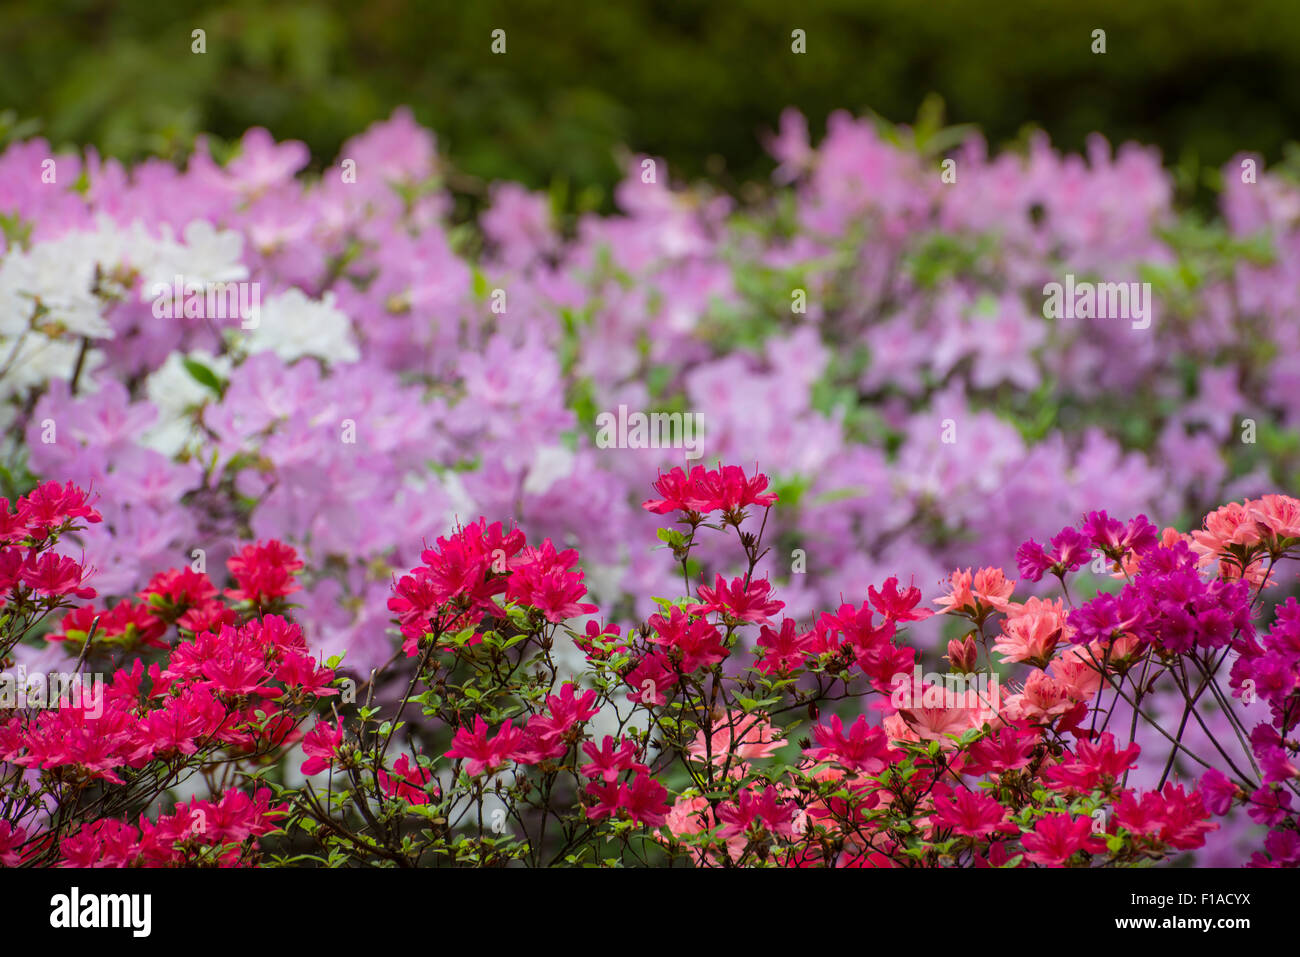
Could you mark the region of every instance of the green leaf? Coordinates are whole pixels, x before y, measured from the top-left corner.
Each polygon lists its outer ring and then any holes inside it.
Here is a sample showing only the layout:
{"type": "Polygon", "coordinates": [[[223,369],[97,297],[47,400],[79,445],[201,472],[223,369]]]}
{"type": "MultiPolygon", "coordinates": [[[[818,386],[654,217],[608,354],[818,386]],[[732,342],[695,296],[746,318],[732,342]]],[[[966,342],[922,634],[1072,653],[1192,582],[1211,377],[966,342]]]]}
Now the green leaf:
{"type": "Polygon", "coordinates": [[[196,360],[186,357],[182,361],[185,368],[196,381],[209,389],[220,398],[222,392],[222,383],[215,373],[209,368],[196,360]]]}

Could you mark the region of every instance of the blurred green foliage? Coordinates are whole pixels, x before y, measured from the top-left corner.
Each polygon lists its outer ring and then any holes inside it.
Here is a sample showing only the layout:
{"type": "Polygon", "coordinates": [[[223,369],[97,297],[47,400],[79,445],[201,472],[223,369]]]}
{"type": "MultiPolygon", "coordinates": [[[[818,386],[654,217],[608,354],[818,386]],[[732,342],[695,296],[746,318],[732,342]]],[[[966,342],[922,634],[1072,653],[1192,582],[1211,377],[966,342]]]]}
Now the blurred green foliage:
{"type": "Polygon", "coordinates": [[[618,145],[664,157],[677,178],[711,177],[732,189],[771,170],[759,139],[788,104],[802,108],[818,133],[831,109],[872,110],[895,121],[914,118],[928,92],[944,98],[949,121],[977,123],[995,143],[1015,138],[1028,122],[1045,128],[1058,144],[1077,150],[1089,132],[1156,143],[1179,168],[1204,169],[1245,148],[1275,159],[1298,128],[1300,85],[1289,82],[1300,52],[1300,5],[1294,0],[1007,0],[1003,1],[829,0],[794,5],[785,0],[619,0],[615,2],[354,0],[112,3],[101,0],[7,0],[0,8],[0,104],[60,145],[90,143],[115,156],[181,155],[199,131],[231,139],[253,124],[309,143],[318,164],[332,160],[343,139],[408,103],[461,171],[482,179],[512,178],[537,186],[608,187],[619,177],[618,145]],[[506,30],[506,55],[490,53],[491,30],[506,30]],[[791,30],[806,30],[807,54],[791,53],[791,30]],[[205,29],[207,53],[191,53],[191,30],[205,29]],[[1107,31],[1106,54],[1091,53],[1091,31],[1107,31]]]}

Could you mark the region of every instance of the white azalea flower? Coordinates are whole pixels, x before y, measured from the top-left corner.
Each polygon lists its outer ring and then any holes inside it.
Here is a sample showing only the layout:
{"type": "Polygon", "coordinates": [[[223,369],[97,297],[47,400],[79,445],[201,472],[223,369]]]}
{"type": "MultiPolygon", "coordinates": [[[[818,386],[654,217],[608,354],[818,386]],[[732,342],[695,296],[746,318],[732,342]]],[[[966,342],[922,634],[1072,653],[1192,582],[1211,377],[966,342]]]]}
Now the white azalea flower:
{"type": "Polygon", "coordinates": [[[258,327],[248,330],[244,343],[248,354],[269,350],[288,362],[304,356],[311,356],[331,362],[355,362],[360,355],[352,334],[351,323],[347,316],[335,307],[333,294],[329,293],[320,301],[310,299],[299,289],[294,288],[263,301],[258,327]]]}

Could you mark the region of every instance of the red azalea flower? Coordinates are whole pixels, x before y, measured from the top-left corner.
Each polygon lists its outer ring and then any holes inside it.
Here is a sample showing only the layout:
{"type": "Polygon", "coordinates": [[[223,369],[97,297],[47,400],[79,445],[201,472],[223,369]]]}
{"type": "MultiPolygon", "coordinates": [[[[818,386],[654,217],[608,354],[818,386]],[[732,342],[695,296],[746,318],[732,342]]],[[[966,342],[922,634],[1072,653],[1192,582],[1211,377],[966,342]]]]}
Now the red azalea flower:
{"type": "Polygon", "coordinates": [[[342,719],[332,724],[328,721],[318,720],[315,726],[304,737],[302,743],[303,750],[309,759],[300,767],[303,774],[312,775],[325,770],[331,766],[337,753],[343,742],[343,732],[342,719]]]}
{"type": "Polygon", "coordinates": [[[716,627],[707,621],[700,619],[692,620],[679,608],[674,607],[667,619],[660,615],[651,616],[648,623],[654,631],[653,642],[666,648],[676,649],[680,656],[682,672],[687,673],[721,662],[727,657],[728,652],[716,627]]]}
{"type": "Polygon", "coordinates": [[[19,542],[28,537],[28,530],[26,522],[20,513],[10,511],[10,503],[8,498],[0,497],[0,545],[10,544],[19,542]]]}
{"type": "Polygon", "coordinates": [[[82,566],[71,558],[46,551],[32,561],[30,556],[21,573],[21,580],[40,595],[55,598],[73,596],[82,599],[96,598],[96,589],[81,586],[86,573],[82,566]]]}
{"type": "Polygon", "coordinates": [[[302,569],[303,564],[292,547],[283,544],[276,540],[247,545],[227,561],[227,566],[238,587],[225,593],[234,600],[262,604],[294,593],[301,588],[293,574],[302,569]]]}
{"type": "Polygon", "coordinates": [[[716,612],[721,612],[743,621],[765,624],[770,621],[770,617],[785,607],[784,603],[771,598],[771,583],[766,580],[754,580],[746,584],[744,578],[737,577],[728,585],[719,573],[714,587],[701,585],[698,591],[704,603],[687,606],[688,614],[700,615],[716,612]]]}
{"type": "Polygon", "coordinates": [[[180,608],[199,606],[216,597],[218,593],[216,587],[205,573],[197,572],[187,566],[182,569],[170,569],[154,575],[144,589],[137,596],[147,602],[155,595],[165,600],[167,604],[180,608]]]}
{"type": "Polygon", "coordinates": [[[779,800],[776,789],[770,786],[757,794],[751,790],[742,791],[735,803],[725,803],[719,806],[717,816],[724,825],[719,834],[724,838],[732,838],[746,833],[753,824],[757,823],[770,833],[789,839],[796,835],[795,823],[798,809],[793,803],[779,800]]]}
{"type": "Polygon", "coordinates": [[[238,612],[216,599],[212,599],[186,611],[176,622],[178,628],[195,633],[217,630],[224,625],[235,625],[238,620],[238,612]]]}
{"type": "Polygon", "coordinates": [[[331,696],[340,692],[329,686],[334,679],[334,672],[319,665],[316,659],[308,655],[290,651],[284,658],[274,672],[274,678],[284,684],[290,690],[302,691],[317,697],[331,696]]]}
{"type": "Polygon", "coordinates": [[[574,636],[575,643],[589,660],[604,660],[623,647],[616,645],[609,650],[604,650],[597,647],[596,642],[608,644],[613,644],[614,640],[621,636],[621,629],[616,623],[603,626],[594,620],[588,620],[585,626],[585,635],[574,636]]]}
{"type": "Polygon", "coordinates": [[[761,628],[758,644],[763,653],[762,657],[757,666],[759,671],[765,674],[787,672],[803,666],[808,656],[812,652],[813,636],[811,632],[799,634],[794,619],[787,618],[782,621],[779,632],[766,625],[761,628]]]}
{"type": "Polygon", "coordinates": [[[231,654],[205,660],[201,667],[201,672],[211,683],[212,688],[218,693],[234,697],[239,696],[257,695],[270,698],[280,694],[280,690],[269,683],[270,679],[264,658],[251,659],[238,655],[231,654]]]}
{"type": "Polygon", "coordinates": [[[82,868],[105,867],[128,867],[140,857],[139,831],[128,823],[110,818],[103,818],[83,824],[79,831],[59,842],[64,866],[82,868]]]}
{"type": "Polygon", "coordinates": [[[167,698],[162,709],[146,712],[141,721],[139,739],[150,755],[159,756],[187,755],[196,753],[200,743],[216,738],[229,722],[229,712],[209,689],[192,686],[187,688],[179,695],[167,698]]]}
{"type": "Polygon", "coordinates": [[[883,584],[879,592],[872,586],[867,587],[870,602],[885,618],[903,622],[924,620],[934,614],[933,609],[915,609],[922,597],[920,589],[912,585],[903,593],[898,592],[898,577],[890,577],[883,584]]]}
{"type": "Polygon", "coordinates": [[[378,782],[383,793],[390,797],[398,798],[414,805],[421,805],[430,803],[430,797],[426,789],[431,777],[431,772],[412,763],[407,755],[403,753],[393,765],[393,773],[390,777],[388,772],[381,768],[377,773],[378,782]]]}
{"type": "Polygon", "coordinates": [[[997,774],[1026,767],[1030,763],[1038,738],[1037,734],[1008,725],[972,745],[968,753],[967,770],[974,774],[997,774]]]}
{"type": "Polygon", "coordinates": [[[667,790],[659,781],[651,777],[643,775],[634,778],[626,787],[624,804],[634,820],[651,827],[658,827],[664,825],[670,806],[667,797],[667,790]]]}
{"type": "Polygon", "coordinates": [[[820,747],[810,750],[809,754],[818,761],[833,761],[850,770],[874,774],[879,773],[898,754],[890,749],[888,737],[882,728],[869,726],[865,717],[859,714],[846,737],[839,716],[832,714],[829,725],[818,725],[813,728],[814,739],[820,747]]]}
{"type": "Polygon", "coordinates": [[[5,820],[0,820],[0,865],[7,867],[16,867],[20,864],[22,857],[21,848],[27,838],[27,832],[22,827],[16,826],[5,820]]]}
{"type": "Polygon", "coordinates": [[[646,500],[642,506],[646,510],[659,514],[664,514],[674,511],[707,511],[701,507],[708,503],[694,496],[691,482],[680,467],[676,467],[666,474],[661,474],[652,486],[664,498],[657,500],[646,500]],[[697,504],[699,509],[694,508],[697,504]]]}
{"type": "Polygon", "coordinates": [[[624,679],[634,690],[627,698],[634,703],[645,703],[661,706],[667,702],[666,692],[680,682],[680,676],[673,668],[669,658],[662,652],[656,651],[641,657],[633,670],[626,675],[624,679]]]}
{"type": "Polygon", "coordinates": [[[1021,841],[1027,860],[1048,867],[1062,866],[1073,854],[1081,850],[1097,853],[1106,849],[1105,840],[1092,834],[1093,819],[1084,815],[1073,819],[1069,813],[1051,813],[1038,821],[1033,831],[1023,835],[1021,841]]]}
{"type": "Polygon", "coordinates": [[[472,777],[479,776],[487,770],[500,767],[513,758],[523,741],[523,731],[507,723],[502,726],[492,740],[488,739],[488,727],[481,715],[476,715],[473,731],[462,725],[453,736],[452,748],[444,753],[444,757],[466,759],[465,770],[472,777]]]}
{"type": "Polygon", "coordinates": [[[1135,743],[1122,750],[1116,750],[1114,734],[1107,732],[1102,734],[1096,742],[1079,741],[1074,756],[1044,770],[1044,777],[1053,788],[1071,788],[1081,791],[1092,791],[1105,783],[1111,784],[1127,770],[1136,766],[1136,760],[1141,751],[1140,746],[1135,743]]]}
{"type": "MultiPolygon", "coordinates": [[[[50,481],[39,485],[17,502],[18,517],[33,538],[44,539],[52,530],[60,527],[74,518],[83,518],[91,524],[102,522],[102,516],[88,504],[88,493],[69,482],[63,487],[56,482],[50,481]]],[[[5,512],[9,504],[5,501],[5,512]]]]}
{"type": "Polygon", "coordinates": [[[605,734],[600,748],[592,741],[583,741],[582,750],[592,761],[582,766],[579,771],[586,777],[600,777],[606,785],[613,783],[622,772],[631,771],[648,774],[649,768],[636,760],[638,750],[635,741],[628,739],[620,739],[616,751],[614,737],[605,734]]]}
{"type": "Polygon", "coordinates": [[[974,838],[986,838],[993,833],[1018,833],[1018,827],[1008,819],[1008,810],[987,794],[962,788],[953,789],[945,787],[941,790],[936,787],[935,798],[934,823],[957,834],[974,838]]]}
{"type": "Polygon", "coordinates": [[[508,599],[540,610],[548,621],[558,623],[568,619],[596,613],[599,609],[596,605],[580,601],[586,594],[582,573],[531,565],[513,572],[510,577],[507,594],[508,599]]]}
{"type": "Polygon", "coordinates": [[[665,475],[661,474],[653,485],[663,498],[644,502],[642,508],[661,515],[674,511],[703,514],[718,510],[734,512],[749,505],[769,507],[779,499],[775,493],[764,492],[768,484],[768,477],[758,472],[750,479],[739,466],[723,466],[714,470],[707,470],[702,466],[695,466],[688,477],[679,466],[665,475]]]}
{"type": "Polygon", "coordinates": [[[26,556],[23,549],[6,547],[0,550],[0,606],[1,608],[7,599],[3,596],[19,581],[26,562],[26,556]]]}
{"type": "Polygon", "coordinates": [[[662,826],[666,821],[670,806],[667,800],[667,790],[656,779],[646,776],[637,776],[630,784],[621,782],[604,785],[592,782],[587,785],[587,793],[597,799],[597,803],[586,811],[589,819],[596,820],[617,814],[620,809],[625,810],[634,821],[653,827],[662,826]]]}

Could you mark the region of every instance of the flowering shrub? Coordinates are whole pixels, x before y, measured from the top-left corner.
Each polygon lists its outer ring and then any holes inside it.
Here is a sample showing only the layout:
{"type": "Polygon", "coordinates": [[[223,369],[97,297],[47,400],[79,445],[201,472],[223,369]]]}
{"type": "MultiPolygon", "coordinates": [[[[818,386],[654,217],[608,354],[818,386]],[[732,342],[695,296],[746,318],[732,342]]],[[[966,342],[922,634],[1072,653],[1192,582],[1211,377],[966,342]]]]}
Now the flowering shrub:
{"type": "MultiPolygon", "coordinates": [[[[0,737],[5,813],[0,822],[0,858],[6,866],[29,864],[93,866],[236,864],[257,860],[256,838],[274,829],[277,814],[264,787],[253,795],[225,788],[235,768],[273,760],[298,736],[297,727],[319,697],[334,695],[332,671],[320,668],[308,652],[301,629],[283,617],[298,563],[292,550],[274,542],[247,548],[228,563],[237,586],[222,600],[207,575],[185,570],[160,573],[141,591],[139,605],[126,599],[107,610],[84,604],[62,618],[61,631],[46,635],[50,641],[78,646],[77,669],[65,684],[40,675],[19,685],[6,673],[0,737]],[[151,821],[141,815],[138,828],[118,816],[142,810],[197,775],[212,798],[177,803],[174,812],[151,821]],[[117,655],[163,650],[146,668],[144,656],[117,670],[109,683],[88,679],[82,666],[101,657],[105,646],[117,655]],[[181,638],[174,645],[162,639],[173,627],[181,638]]],[[[0,499],[4,568],[0,649],[5,657],[46,618],[76,599],[96,598],[95,589],[80,586],[85,570],[75,561],[54,551],[62,536],[102,520],[82,489],[47,482],[19,501],[14,512],[0,499]]]]}
{"type": "MultiPolygon", "coordinates": [[[[0,826],[5,863],[129,866],[278,863],[422,865],[692,864],[698,866],[1126,866],[1198,849],[1236,804],[1271,829],[1255,866],[1298,864],[1294,727],[1300,719],[1300,608],[1291,597],[1267,621],[1261,596],[1300,553],[1300,500],[1275,494],[1218,509],[1191,535],[1093,512],[1042,546],[1030,539],[1019,548],[1019,574],[1059,579],[1062,598],[1014,600],[1017,582],[995,567],[953,571],[936,613],[964,621],[965,635],[948,643],[949,675],[923,675],[904,629],[933,616],[919,589],[891,576],[862,600],[798,623],[757,570],[765,557],[764,530],[777,501],[765,475],[727,466],[661,474],[645,510],[674,518],[660,533],[688,591],[628,631],[594,617],[576,552],[482,519],[439,538],[391,588],[401,647],[388,664],[406,675],[399,700],[377,703],[373,673],[366,694],[310,657],[300,628],[287,619],[301,561],[278,541],[247,546],[227,562],[234,585],[221,597],[206,574],[171,570],[151,581],[129,626],[104,637],[117,653],[158,657],[119,668],[97,698],[12,714],[0,732],[11,810],[0,826]],[[706,535],[732,542],[738,574],[692,587],[693,552],[706,535]],[[1100,551],[1118,586],[1075,604],[1068,589],[1090,547],[1100,551]],[[145,807],[190,776],[202,779],[201,796],[133,825],[118,815],[145,807]],[[1162,683],[1173,685],[1185,705],[1176,729],[1148,713],[1162,683]],[[1230,726],[1203,751],[1184,735],[1190,718],[1205,727],[1212,707],[1230,726]],[[585,665],[567,674],[556,650],[566,643],[580,650],[585,665]],[[1129,784],[1144,759],[1160,776],[1150,788],[1129,784]],[[1270,718],[1247,728],[1244,707],[1263,699],[1270,718]],[[1165,741],[1150,753],[1136,740],[1139,724],[1165,741]],[[304,760],[293,776],[286,748],[296,743],[304,760]],[[1004,696],[994,669],[1017,669],[1004,696]],[[1198,782],[1176,779],[1189,762],[1202,772],[1198,782]],[[992,682],[969,681],[987,668],[992,682]]],[[[93,596],[73,570],[46,586],[51,544],[100,518],[79,489],[47,483],[7,512],[5,561],[22,563],[5,599],[8,647],[37,616],[93,596]]],[[[111,614],[88,605],[66,615],[55,641],[80,643],[83,662],[111,614]]]]}
{"type": "Polygon", "coordinates": [[[156,159],[133,166],[19,141],[0,154],[0,492],[20,501],[2,563],[6,667],[35,673],[115,671],[91,731],[73,733],[75,709],[4,709],[6,772],[22,793],[5,828],[6,860],[203,861],[531,861],[680,858],[698,863],[1121,862],[1195,851],[1198,864],[1247,861],[1293,860],[1289,795],[1293,604],[1265,599],[1288,552],[1286,496],[1300,472],[1295,241],[1300,194],[1287,170],[1224,169],[1220,217],[1207,222],[1175,205],[1173,182],[1150,150],[1092,142],[1086,161],[1036,140],[993,156],[976,136],[958,140],[836,115],[816,148],[793,112],[768,144],[778,163],[772,190],[739,203],[704,186],[674,186],[662,161],[635,156],[612,216],[564,214],[562,201],[503,182],[482,193],[468,222],[430,134],[401,112],[345,144],[336,164],[309,176],[306,147],[251,129],[234,150],[202,142],[181,168],[156,159]],[[1125,318],[1049,308],[1065,289],[1133,283],[1151,289],[1125,318]],[[932,706],[926,669],[946,647],[955,675],[972,675],[978,707],[932,706]],[[626,428],[626,412],[704,421],[700,447],[626,428]],[[80,528],[39,525],[74,487],[95,492],[80,528]],[[1183,529],[1210,513],[1184,549],[1140,514],[1183,529]],[[948,581],[935,616],[921,592],[948,581]],[[641,546],[657,533],[675,566],[641,546]],[[598,624],[597,607],[638,629],[598,624]],[[208,838],[178,838],[204,820],[208,838]]]}

